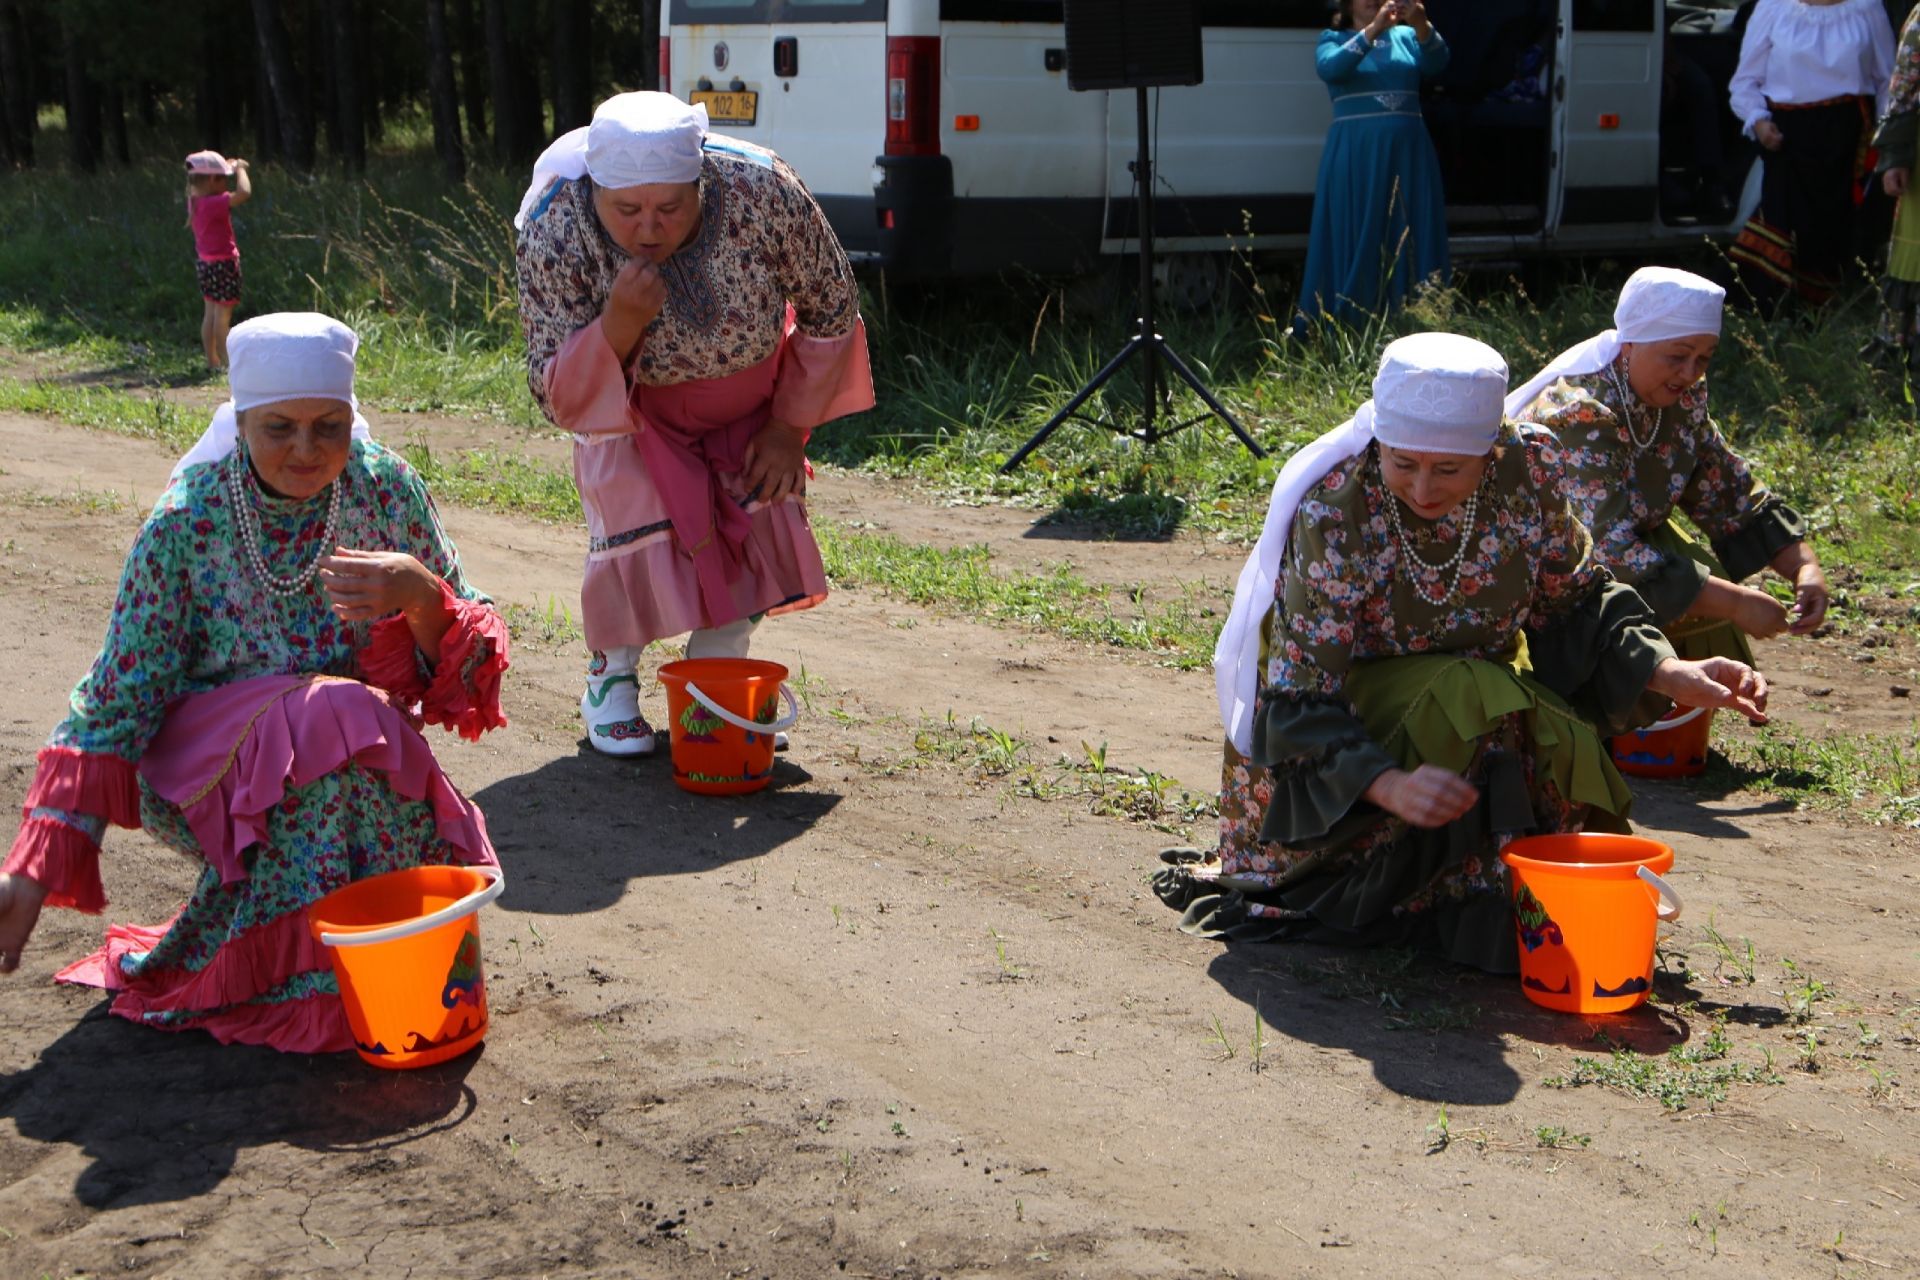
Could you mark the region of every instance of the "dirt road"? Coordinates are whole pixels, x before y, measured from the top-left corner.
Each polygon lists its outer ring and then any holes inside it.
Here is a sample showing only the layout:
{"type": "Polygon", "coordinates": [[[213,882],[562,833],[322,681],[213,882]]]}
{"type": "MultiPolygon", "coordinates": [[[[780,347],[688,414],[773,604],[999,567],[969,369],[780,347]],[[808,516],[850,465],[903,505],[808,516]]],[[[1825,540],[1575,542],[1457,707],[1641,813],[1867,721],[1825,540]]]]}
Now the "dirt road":
{"type": "MultiPolygon", "coordinates": [[[[1508,981],[1311,948],[1224,947],[1183,937],[1144,883],[1167,833],[1093,811],[1086,795],[1025,796],[950,727],[980,722],[1024,741],[1019,763],[1047,764],[1104,740],[1110,764],[1210,789],[1217,752],[1210,677],[845,591],[814,613],[769,624],[756,651],[803,671],[808,714],[768,793],[731,801],[680,794],[663,760],[611,763],[578,745],[578,641],[535,624],[577,586],[576,533],[459,509],[445,513],[475,581],[527,612],[508,689],[512,726],[476,746],[436,740],[450,773],[487,811],[512,888],[483,921],[493,1025],[483,1052],[441,1068],[399,1074],[149,1032],[106,1017],[97,993],[52,986],[52,970],[95,945],[101,919],[48,912],[20,971],[0,988],[0,1274],[776,1277],[1501,1275],[1910,1275],[1920,1273],[1915,836],[1789,809],[1754,793],[1643,786],[1642,825],[1675,845],[1687,907],[1655,1005],[1627,1018],[1585,1020],[1534,1011],[1508,981]],[[1585,1057],[1605,1071],[1614,1045],[1766,1077],[1674,1110],[1615,1086],[1555,1087],[1585,1057]]],[[[0,679],[0,807],[17,812],[34,755],[101,632],[124,549],[171,463],[156,447],[41,421],[0,418],[0,608],[9,660],[0,679]]],[[[1238,554],[1191,538],[1160,544],[1076,544],[1031,536],[1030,516],[985,507],[957,516],[856,476],[826,476],[816,509],[871,519],[911,541],[985,541],[1011,562],[1072,557],[1104,581],[1229,580],[1238,554]]],[[[1902,640],[1866,663],[1838,639],[1765,648],[1783,714],[1815,727],[1904,728],[1913,713],[1887,689],[1914,661],[1902,640]]],[[[193,868],[139,833],[112,833],[104,869],[114,919],[158,920],[185,894],[193,868]]],[[[1649,1088],[1701,1078],[1658,1058],[1649,1088]]]]}

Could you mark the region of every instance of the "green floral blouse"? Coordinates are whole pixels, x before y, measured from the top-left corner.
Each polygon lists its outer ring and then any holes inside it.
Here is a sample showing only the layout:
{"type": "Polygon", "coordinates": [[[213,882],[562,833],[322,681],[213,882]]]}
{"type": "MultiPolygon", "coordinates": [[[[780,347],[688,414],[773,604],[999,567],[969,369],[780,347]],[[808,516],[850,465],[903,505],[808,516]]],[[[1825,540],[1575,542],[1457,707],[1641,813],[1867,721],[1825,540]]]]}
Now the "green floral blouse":
{"type": "Polygon", "coordinates": [[[1689,389],[1676,405],[1654,416],[1635,396],[1630,430],[1613,374],[1601,371],[1558,380],[1543,392],[1522,415],[1553,433],[1560,443],[1569,498],[1577,515],[1592,531],[1595,560],[1638,591],[1663,626],[1687,614],[1711,573],[1709,567],[1653,540],[1677,511],[1685,514],[1708,540],[1730,580],[1739,581],[1766,566],[1782,549],[1805,538],[1802,517],[1753,477],[1745,461],[1732,450],[1709,414],[1706,382],[1689,389]]]}

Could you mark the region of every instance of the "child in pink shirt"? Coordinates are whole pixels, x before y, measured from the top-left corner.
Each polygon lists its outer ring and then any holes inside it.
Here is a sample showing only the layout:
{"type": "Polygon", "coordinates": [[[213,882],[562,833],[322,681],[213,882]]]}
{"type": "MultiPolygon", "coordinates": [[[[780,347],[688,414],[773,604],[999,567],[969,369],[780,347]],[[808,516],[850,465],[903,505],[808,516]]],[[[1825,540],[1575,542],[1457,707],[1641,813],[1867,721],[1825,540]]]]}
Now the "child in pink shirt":
{"type": "Polygon", "coordinates": [[[247,160],[228,160],[210,149],[187,156],[189,223],[196,241],[197,257],[196,275],[204,301],[201,341],[210,364],[217,370],[226,365],[226,339],[233,309],[239,303],[241,281],[238,250],[229,213],[232,207],[246,202],[252,194],[247,160]],[[227,190],[227,177],[235,177],[235,189],[227,190]]]}

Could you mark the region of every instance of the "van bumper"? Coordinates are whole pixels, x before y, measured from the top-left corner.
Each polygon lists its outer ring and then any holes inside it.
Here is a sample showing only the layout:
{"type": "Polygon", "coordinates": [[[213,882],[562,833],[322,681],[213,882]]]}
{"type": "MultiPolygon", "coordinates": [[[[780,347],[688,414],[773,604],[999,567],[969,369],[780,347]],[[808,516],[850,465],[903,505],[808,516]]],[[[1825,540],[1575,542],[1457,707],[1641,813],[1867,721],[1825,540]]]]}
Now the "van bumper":
{"type": "Polygon", "coordinates": [[[953,272],[954,252],[952,162],[947,156],[919,157],[876,157],[873,212],[880,266],[902,276],[942,276],[953,272]]]}
{"type": "Polygon", "coordinates": [[[877,228],[878,264],[890,273],[906,278],[990,274],[1020,268],[1040,275],[1089,271],[1099,260],[1104,199],[1099,197],[955,198],[950,157],[881,157],[876,158],[873,216],[877,228]]]}

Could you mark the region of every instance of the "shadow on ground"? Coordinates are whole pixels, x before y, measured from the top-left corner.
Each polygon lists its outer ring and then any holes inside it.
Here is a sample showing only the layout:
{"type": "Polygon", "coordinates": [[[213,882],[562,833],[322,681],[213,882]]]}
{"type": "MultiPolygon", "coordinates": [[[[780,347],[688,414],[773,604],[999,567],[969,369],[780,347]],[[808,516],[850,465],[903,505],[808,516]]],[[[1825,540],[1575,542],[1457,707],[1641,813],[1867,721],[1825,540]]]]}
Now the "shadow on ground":
{"type": "MultiPolygon", "coordinates": [[[[1624,1014],[1594,1016],[1561,1014],[1527,1002],[1515,977],[1484,974],[1415,951],[1351,950],[1292,943],[1227,944],[1208,969],[1224,990],[1247,1005],[1273,1033],[1266,1050],[1284,1062],[1287,1041],[1341,1050],[1368,1062],[1379,1084],[1408,1098],[1455,1105],[1487,1106],[1508,1103],[1518,1095],[1523,1077],[1511,1059],[1527,1045],[1554,1046],[1603,1055],[1614,1046],[1652,1057],[1688,1041],[1687,1022],[1666,1008],[1649,1004],[1624,1014]]],[[[1226,1031],[1230,1042],[1242,1054],[1252,1041],[1252,1018],[1226,1031]]]]}
{"type": "Polygon", "coordinates": [[[505,779],[475,793],[509,880],[500,904],[509,909],[545,914],[576,914],[596,911],[619,901],[631,879],[687,874],[761,856],[808,831],[840,804],[840,794],[808,789],[812,776],[784,757],[776,758],[772,783],[760,792],[731,797],[688,794],[673,783],[671,763],[663,754],[626,761],[601,757],[583,747],[579,755],[553,760],[531,773],[505,779]]]}
{"type": "Polygon", "coordinates": [[[202,1032],[161,1033],[110,1016],[104,1000],[40,1054],[34,1066],[0,1080],[0,1115],[11,1119],[23,1139],[77,1147],[92,1161],[73,1187],[76,1199],[90,1208],[105,1209],[186,1201],[218,1188],[243,1150],[280,1143],[316,1151],[378,1154],[458,1126],[473,1114],[476,1096],[464,1080],[480,1056],[478,1051],[437,1067],[404,1072],[376,1071],[351,1054],[303,1055],[245,1046],[224,1046],[202,1032]]]}

